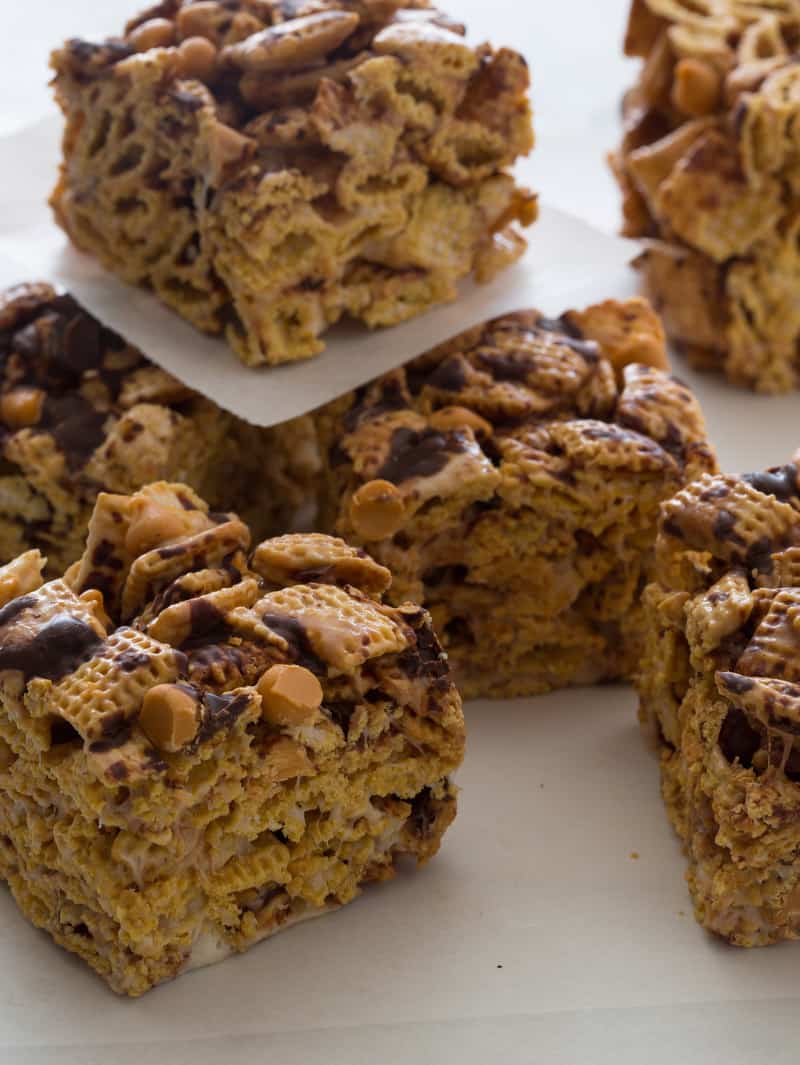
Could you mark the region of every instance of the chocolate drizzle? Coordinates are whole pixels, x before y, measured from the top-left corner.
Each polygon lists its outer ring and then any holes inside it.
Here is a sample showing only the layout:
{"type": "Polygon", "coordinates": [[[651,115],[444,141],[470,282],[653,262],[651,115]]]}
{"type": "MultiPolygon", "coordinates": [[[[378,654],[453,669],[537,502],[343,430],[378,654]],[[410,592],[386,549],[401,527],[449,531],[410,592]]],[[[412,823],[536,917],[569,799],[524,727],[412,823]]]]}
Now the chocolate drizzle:
{"type": "Polygon", "coordinates": [[[285,640],[288,646],[289,659],[292,663],[301,665],[318,675],[325,675],[327,671],[327,666],[316,654],[311,645],[305,629],[300,621],[292,617],[267,613],[262,616],[262,620],[267,627],[285,640]]]}

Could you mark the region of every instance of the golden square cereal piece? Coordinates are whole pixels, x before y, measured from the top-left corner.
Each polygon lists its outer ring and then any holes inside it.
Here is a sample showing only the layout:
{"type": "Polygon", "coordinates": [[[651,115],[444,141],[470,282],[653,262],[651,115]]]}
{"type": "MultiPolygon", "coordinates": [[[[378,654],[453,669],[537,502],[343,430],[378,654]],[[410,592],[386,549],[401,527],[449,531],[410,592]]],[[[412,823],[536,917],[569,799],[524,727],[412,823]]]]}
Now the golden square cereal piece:
{"type": "MultiPolygon", "coordinates": [[[[279,447],[275,431],[253,428],[181,385],[81,308],[75,300],[43,284],[23,284],[0,293],[0,448],[4,465],[0,479],[0,565],[31,549],[47,557],[48,576],[60,575],[82,554],[88,525],[99,492],[105,504],[94,512],[93,550],[85,558],[85,569],[110,600],[119,594],[119,561],[124,567],[131,550],[139,553],[155,517],[156,500],[142,501],[143,512],[134,523],[133,542],[124,544],[129,518],[114,508],[113,500],[158,480],[186,480],[211,503],[212,512],[237,511],[259,538],[282,525],[305,497],[317,466],[311,427],[302,422],[281,430],[279,447]],[[22,389],[42,394],[22,424],[17,413],[10,413],[5,397],[18,397],[22,389]]],[[[174,516],[176,534],[199,512],[192,489],[186,489],[186,513],[174,516]]],[[[159,541],[169,539],[169,530],[157,529],[159,541]]]]}
{"type": "Polygon", "coordinates": [[[739,946],[756,946],[800,937],[800,862],[797,857],[800,838],[800,582],[794,561],[800,541],[800,492],[796,462],[744,478],[706,477],[663,507],[653,580],[645,592],[646,645],[637,678],[642,722],[661,747],[662,788],[668,813],[683,842],[689,863],[688,880],[698,922],[739,946]],[[758,534],[758,565],[744,565],[741,556],[758,534]]]}
{"type": "Polygon", "coordinates": [[[373,327],[395,324],[457,295],[456,283],[470,273],[483,282],[519,257],[526,246],[519,229],[536,220],[536,198],[511,178],[510,165],[533,148],[527,64],[514,50],[467,43],[464,28],[422,0],[410,5],[331,0],[295,5],[177,1],[152,17],[130,21],[125,36],[97,44],[72,39],[53,54],[56,95],[66,119],[64,164],[52,200],[57,219],[75,243],[125,280],[148,287],[201,330],[225,336],[244,363],[255,366],[306,358],[321,352],[326,329],[346,314],[373,327]]]}
{"type": "Polygon", "coordinates": [[[663,329],[644,300],[604,303],[551,320],[536,311],[519,312],[476,327],[315,414],[324,472],[319,479],[319,527],[364,547],[394,574],[388,593],[393,602],[409,597],[430,609],[463,692],[468,696],[511,696],[631,674],[637,660],[641,622],[640,591],[650,572],[659,506],[694,478],[717,469],[699,407],[688,388],[651,364],[665,361],[663,329]]]}
{"type": "Polygon", "coordinates": [[[633,0],[625,50],[644,59],[638,83],[626,98],[625,136],[612,164],[624,197],[625,235],[646,238],[649,248],[640,260],[645,291],[662,313],[670,335],[686,347],[689,359],[701,367],[720,369],[736,384],[762,392],[787,392],[800,386],[800,322],[794,297],[798,282],[797,218],[800,190],[796,130],[800,108],[800,75],[794,54],[800,28],[800,11],[796,4],[721,0],[685,3],[680,0],[633,0]]]}
{"type": "MultiPolygon", "coordinates": [[[[390,879],[402,854],[423,862],[435,854],[456,809],[451,778],[463,755],[464,727],[460,700],[427,613],[413,604],[390,607],[376,590],[318,583],[280,563],[327,562],[373,581],[385,571],[337,539],[298,535],[260,544],[255,553],[273,578],[280,569],[282,588],[270,591],[245,550],[249,534],[238,537],[240,558],[235,567],[227,555],[212,566],[197,541],[241,522],[210,512],[184,485],[159,483],[112,504],[128,554],[119,556],[120,588],[127,589],[140,561],[161,550],[180,563],[166,588],[156,581],[124,622],[124,595],[108,601],[107,628],[98,618],[102,597],[84,557],[73,570],[81,575],[79,589],[60,578],[35,588],[38,560],[22,557],[5,574],[30,586],[0,609],[0,870],[26,916],[99,972],[117,992],[136,996],[183,971],[239,951],[305,918],[320,915],[352,900],[367,882],[390,879]],[[137,515],[148,516],[137,557],[129,534],[137,515]],[[159,529],[168,542],[153,547],[159,529]]],[[[100,502],[86,554],[97,553],[97,533],[112,511],[108,497],[100,502]]]]}
{"type": "Polygon", "coordinates": [[[283,586],[296,582],[302,578],[322,583],[351,584],[370,594],[385,592],[391,582],[391,572],[370,558],[363,550],[352,547],[342,539],[321,534],[290,534],[273,538],[260,544],[253,553],[252,566],[266,581],[283,586]]]}

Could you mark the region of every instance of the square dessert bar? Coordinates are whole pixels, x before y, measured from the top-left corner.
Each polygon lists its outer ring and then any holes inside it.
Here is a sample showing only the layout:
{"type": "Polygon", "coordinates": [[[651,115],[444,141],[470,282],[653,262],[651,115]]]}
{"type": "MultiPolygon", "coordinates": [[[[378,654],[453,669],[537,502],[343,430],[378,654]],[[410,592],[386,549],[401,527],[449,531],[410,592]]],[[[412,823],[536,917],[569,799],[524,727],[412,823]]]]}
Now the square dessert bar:
{"type": "Polygon", "coordinates": [[[396,324],[456,295],[456,281],[471,273],[484,281],[522,254],[525,244],[516,224],[529,225],[537,215],[534,196],[516,185],[507,168],[533,147],[526,61],[515,51],[467,44],[463,27],[422,0],[164,0],[129,23],[123,37],[97,44],[71,39],[53,57],[57,98],[66,116],[62,173],[52,199],[57,219],[76,244],[126,281],[146,286],[202,331],[225,335],[242,360],[251,365],[282,363],[320,353],[325,329],[345,314],[375,327],[396,324]]]}
{"type": "Polygon", "coordinates": [[[684,346],[693,364],[723,370],[735,383],[764,392],[784,392],[800,387],[800,253],[798,249],[800,182],[797,130],[800,119],[800,63],[800,7],[795,3],[767,0],[633,0],[625,51],[644,60],[638,83],[625,97],[625,138],[613,162],[624,194],[624,233],[648,240],[639,262],[647,292],[664,316],[668,332],[684,346]]]}
{"type": "Polygon", "coordinates": [[[22,284],[0,294],[0,563],[6,563],[28,548],[40,548],[48,556],[50,573],[60,575],[83,551],[87,525],[99,490],[127,494],[156,479],[176,479],[189,483],[218,510],[236,509],[260,537],[279,524],[278,511],[290,501],[301,502],[300,485],[315,465],[315,444],[302,422],[281,430],[279,448],[273,431],[253,428],[185,387],[85,312],[70,296],[57,294],[48,284],[22,284]]]}
{"type": "Polygon", "coordinates": [[[660,746],[663,793],[670,819],[682,840],[689,860],[688,881],[698,922],[734,944],[750,947],[800,937],[800,524],[800,454],[787,466],[744,477],[704,476],[664,505],[657,544],[655,578],[646,592],[647,643],[638,680],[643,724],[660,746]]]}
{"type": "Polygon", "coordinates": [[[97,970],[117,992],[137,995],[183,971],[240,951],[297,921],[322,914],[353,899],[365,883],[390,879],[401,854],[425,862],[436,850],[456,811],[450,775],[461,762],[464,738],[461,704],[427,614],[416,605],[387,606],[380,597],[392,578],[385,568],[335,537],[295,534],[267,540],[251,551],[249,529],[233,514],[214,514],[190,488],[161,482],[130,496],[102,494],[96,503],[84,556],[61,577],[42,584],[42,556],[30,550],[0,571],[0,870],[26,916],[97,970]]]}
{"type": "Polygon", "coordinates": [[[409,598],[429,608],[464,695],[514,696],[629,675],[636,662],[641,623],[640,595],[649,571],[660,504],[691,479],[715,467],[699,406],[687,388],[667,374],[663,329],[643,299],[620,303],[611,301],[551,321],[534,311],[510,315],[477,327],[316,414],[322,466],[319,527],[363,546],[393,573],[392,599],[409,598]]]}

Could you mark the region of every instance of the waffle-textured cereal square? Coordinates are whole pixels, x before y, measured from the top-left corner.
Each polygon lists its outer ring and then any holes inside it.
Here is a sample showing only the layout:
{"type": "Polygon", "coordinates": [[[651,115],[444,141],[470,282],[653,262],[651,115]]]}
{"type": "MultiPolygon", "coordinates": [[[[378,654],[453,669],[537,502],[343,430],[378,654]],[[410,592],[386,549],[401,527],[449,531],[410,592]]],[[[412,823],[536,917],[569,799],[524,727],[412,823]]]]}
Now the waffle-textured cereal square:
{"type": "Polygon", "coordinates": [[[625,234],[646,241],[639,262],[646,291],[664,316],[668,330],[696,366],[722,370],[735,383],[761,392],[786,392],[800,387],[800,310],[796,296],[800,279],[798,220],[800,216],[800,166],[796,131],[800,122],[800,67],[796,61],[800,37],[800,7],[790,0],[633,0],[625,52],[643,59],[639,79],[624,100],[625,129],[621,147],[612,160],[623,193],[625,234]]]}
{"type": "Polygon", "coordinates": [[[335,536],[288,534],[251,548],[249,528],[232,513],[215,513],[186,485],[157,482],[131,495],[99,494],[83,556],[60,577],[43,582],[44,558],[32,548],[0,570],[0,872],[26,917],[92,966],[117,992],[136,996],[184,971],[238,952],[300,920],[322,915],[352,900],[367,883],[390,879],[402,854],[423,862],[435,854],[457,808],[451,776],[462,759],[464,736],[461,702],[427,613],[415,604],[388,605],[382,597],[392,578],[386,568],[335,536]]]}
{"type": "Polygon", "coordinates": [[[183,386],[84,310],[73,298],[41,283],[28,283],[0,292],[0,564],[8,562],[27,549],[38,548],[48,557],[49,572],[57,577],[82,553],[88,523],[98,492],[130,493],[157,479],[180,480],[197,490],[217,510],[237,510],[259,538],[279,525],[281,508],[302,503],[305,483],[315,470],[315,443],[303,421],[281,430],[279,447],[273,430],[256,429],[183,386]]]}
{"type": "Polygon", "coordinates": [[[395,575],[389,594],[396,600],[410,598],[430,610],[464,695],[514,696],[630,675],[637,660],[641,622],[640,594],[649,576],[659,505],[696,476],[716,468],[699,406],[687,387],[669,375],[662,326],[645,300],[610,301],[551,320],[534,311],[505,316],[469,331],[315,414],[321,461],[319,528],[363,547],[395,575]]]}
{"type": "Polygon", "coordinates": [[[129,22],[122,36],[101,43],[70,39],[53,56],[56,95],[66,117],[63,169],[52,199],[57,219],[76,245],[128,282],[146,286],[203,332],[224,335],[245,364],[256,366],[306,358],[322,351],[325,329],[345,315],[374,327],[396,324],[456,296],[456,281],[470,274],[484,281],[520,256],[526,246],[520,229],[535,220],[536,200],[510,176],[510,164],[533,148],[527,63],[515,50],[466,43],[464,26],[422,0],[164,0],[129,22]]]}
{"type": "Polygon", "coordinates": [[[663,794],[669,816],[684,845],[688,861],[688,882],[697,919],[704,927],[737,945],[752,947],[800,937],[800,515],[800,456],[783,467],[741,477],[706,475],[677,494],[663,508],[657,543],[654,579],[645,592],[646,645],[638,678],[641,720],[660,751],[663,794]]]}

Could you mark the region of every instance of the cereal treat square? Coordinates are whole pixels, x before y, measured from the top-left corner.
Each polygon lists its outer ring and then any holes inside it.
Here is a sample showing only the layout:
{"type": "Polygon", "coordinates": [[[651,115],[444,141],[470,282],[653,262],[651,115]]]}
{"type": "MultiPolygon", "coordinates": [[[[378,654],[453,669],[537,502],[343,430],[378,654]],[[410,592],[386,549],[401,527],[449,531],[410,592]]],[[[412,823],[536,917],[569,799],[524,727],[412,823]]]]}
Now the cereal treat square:
{"type": "Polygon", "coordinates": [[[660,504],[691,479],[715,467],[699,406],[687,388],[667,374],[663,330],[644,300],[603,303],[552,321],[533,311],[506,316],[469,331],[317,414],[322,466],[320,528],[362,546],[393,571],[392,598],[410,598],[430,609],[464,695],[514,696],[629,675],[635,662],[641,621],[639,599],[648,573],[660,504]]]}
{"type": "Polygon", "coordinates": [[[456,296],[456,282],[470,273],[485,281],[521,255],[526,245],[518,229],[536,218],[536,201],[509,173],[510,164],[533,148],[527,63],[516,51],[467,44],[463,27],[422,0],[165,0],[129,23],[123,37],[96,44],[71,39],[53,56],[56,95],[66,117],[63,167],[52,201],[57,219],[75,243],[129,283],[145,285],[203,332],[225,335],[243,362],[255,366],[306,358],[323,350],[322,333],[345,314],[372,327],[393,325],[456,296]]]}
{"type": "Polygon", "coordinates": [[[391,573],[337,537],[293,534],[262,542],[251,552],[249,530],[235,515],[213,513],[187,486],[159,482],[131,496],[100,494],[83,557],[61,577],[42,584],[42,556],[30,550],[0,571],[0,870],[26,916],[99,972],[117,992],[136,995],[190,968],[221,959],[297,922],[347,904],[369,882],[390,879],[403,854],[424,862],[435,854],[457,807],[450,776],[462,759],[464,732],[460,699],[426,612],[412,603],[393,608],[381,601],[391,573]]]}
{"type": "Polygon", "coordinates": [[[0,294],[0,564],[10,561],[27,548],[39,548],[49,557],[49,573],[58,575],[82,553],[88,523],[98,491],[129,493],[156,479],[179,479],[190,484],[219,510],[235,509],[252,525],[255,536],[264,536],[278,521],[282,506],[299,504],[316,460],[313,440],[302,422],[281,430],[279,448],[274,431],[257,429],[219,409],[213,402],[193,393],[88,314],[69,295],[59,295],[47,284],[22,284],[0,294]]]}
{"type": "Polygon", "coordinates": [[[624,101],[624,140],[613,162],[624,196],[624,233],[647,241],[639,262],[646,291],[664,316],[669,333],[684,347],[693,365],[722,370],[734,383],[763,392],[785,392],[800,387],[800,305],[796,297],[800,281],[800,168],[797,133],[800,116],[800,5],[786,0],[634,0],[626,40],[626,53],[644,59],[639,80],[624,101]]]}
{"type": "Polygon", "coordinates": [[[800,937],[800,456],[787,466],[744,477],[705,476],[676,495],[663,507],[657,543],[655,579],[646,592],[646,648],[638,681],[642,722],[661,750],[662,791],[668,814],[684,845],[689,862],[688,881],[698,922],[736,945],[751,947],[800,937]]]}

